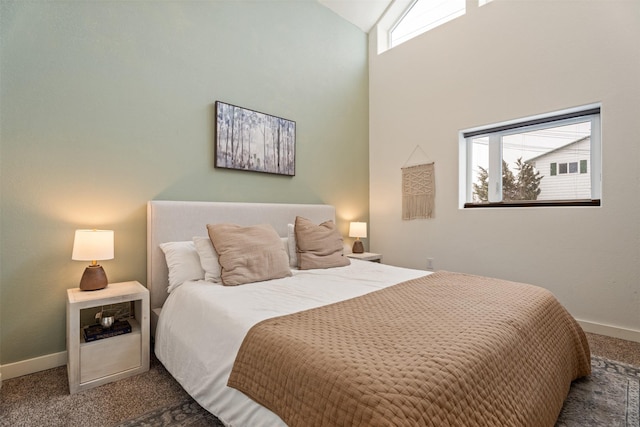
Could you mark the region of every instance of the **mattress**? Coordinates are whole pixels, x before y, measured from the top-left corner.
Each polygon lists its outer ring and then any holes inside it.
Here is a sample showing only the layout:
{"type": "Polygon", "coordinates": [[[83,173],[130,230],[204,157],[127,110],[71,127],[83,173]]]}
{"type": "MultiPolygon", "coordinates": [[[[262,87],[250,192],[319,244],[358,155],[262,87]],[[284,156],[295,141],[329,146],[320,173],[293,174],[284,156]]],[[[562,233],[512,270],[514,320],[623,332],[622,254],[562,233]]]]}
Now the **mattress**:
{"type": "Polygon", "coordinates": [[[428,272],[357,260],[353,260],[349,266],[319,270],[293,271],[292,277],[230,287],[203,281],[186,282],[170,293],[162,309],[156,331],[155,352],[159,360],[190,395],[202,406],[215,415],[227,426],[284,426],[284,422],[275,414],[236,390],[226,385],[237,353],[247,332],[256,324],[266,319],[302,311],[349,299],[429,274],[428,272]]]}

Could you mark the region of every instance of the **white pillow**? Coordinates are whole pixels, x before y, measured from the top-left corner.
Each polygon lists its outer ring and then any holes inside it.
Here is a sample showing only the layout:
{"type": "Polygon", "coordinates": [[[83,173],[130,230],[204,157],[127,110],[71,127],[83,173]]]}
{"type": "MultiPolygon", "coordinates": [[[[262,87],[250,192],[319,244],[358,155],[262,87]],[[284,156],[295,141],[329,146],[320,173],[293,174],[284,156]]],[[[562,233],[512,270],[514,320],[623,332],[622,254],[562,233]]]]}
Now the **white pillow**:
{"type": "Polygon", "coordinates": [[[284,248],[285,254],[286,252],[288,257],[289,256],[288,239],[287,237],[280,237],[280,239],[283,245],[283,250],[284,248]]]}
{"type": "Polygon", "coordinates": [[[193,242],[197,251],[201,268],[204,270],[204,279],[211,282],[217,283],[221,283],[221,268],[219,263],[218,256],[209,237],[197,236],[193,238],[193,242]]]}
{"type": "Polygon", "coordinates": [[[288,245],[289,263],[291,268],[298,268],[297,252],[297,248],[295,232],[295,228],[294,224],[288,224],[288,245]]]}
{"type": "Polygon", "coordinates": [[[164,252],[169,272],[168,277],[169,284],[168,288],[168,292],[172,292],[176,288],[186,281],[191,280],[202,280],[204,277],[204,272],[201,266],[200,260],[193,241],[180,241],[178,242],[168,242],[159,244],[160,249],[164,252]]]}

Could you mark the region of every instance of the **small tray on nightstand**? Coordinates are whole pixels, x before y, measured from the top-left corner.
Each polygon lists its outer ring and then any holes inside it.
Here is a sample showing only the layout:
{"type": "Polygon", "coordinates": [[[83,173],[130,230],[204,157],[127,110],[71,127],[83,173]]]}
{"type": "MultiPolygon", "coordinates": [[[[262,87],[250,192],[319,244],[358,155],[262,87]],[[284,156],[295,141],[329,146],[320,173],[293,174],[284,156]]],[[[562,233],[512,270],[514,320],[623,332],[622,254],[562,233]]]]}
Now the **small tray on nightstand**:
{"type": "Polygon", "coordinates": [[[350,258],[363,260],[368,261],[376,262],[380,263],[382,259],[382,254],[367,252],[363,252],[365,253],[350,253],[345,255],[350,258]]]}

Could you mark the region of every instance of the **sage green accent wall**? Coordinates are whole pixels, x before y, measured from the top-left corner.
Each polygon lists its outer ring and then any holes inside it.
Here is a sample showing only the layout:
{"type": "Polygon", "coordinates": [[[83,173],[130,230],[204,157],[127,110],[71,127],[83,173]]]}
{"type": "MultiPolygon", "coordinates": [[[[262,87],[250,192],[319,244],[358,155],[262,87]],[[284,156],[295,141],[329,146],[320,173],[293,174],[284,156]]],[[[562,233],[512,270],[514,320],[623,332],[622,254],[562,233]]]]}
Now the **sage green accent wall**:
{"type": "Polygon", "coordinates": [[[335,204],[342,233],[347,235],[348,219],[368,220],[368,74],[366,34],[314,1],[255,1],[15,2],[2,0],[1,6],[1,135],[1,237],[1,364],[6,364],[65,350],[65,289],[77,286],[86,263],[70,260],[75,228],[115,229],[115,260],[101,262],[111,282],[130,280],[146,281],[146,201],[152,199],[311,203],[335,204]],[[214,102],[218,100],[297,121],[296,177],[290,177],[213,168],[214,102]]]}

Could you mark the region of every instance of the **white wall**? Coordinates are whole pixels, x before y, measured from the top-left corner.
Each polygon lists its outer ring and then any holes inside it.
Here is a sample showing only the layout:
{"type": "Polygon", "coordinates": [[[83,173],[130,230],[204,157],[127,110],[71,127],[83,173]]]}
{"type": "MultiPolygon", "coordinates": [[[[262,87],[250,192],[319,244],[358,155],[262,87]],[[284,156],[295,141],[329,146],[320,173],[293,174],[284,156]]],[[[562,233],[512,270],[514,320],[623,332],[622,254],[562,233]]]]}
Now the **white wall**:
{"type": "Polygon", "coordinates": [[[536,284],[551,290],[578,320],[619,328],[610,330],[640,341],[640,104],[640,1],[507,1],[497,0],[479,8],[469,1],[467,14],[378,56],[375,32],[370,38],[370,250],[383,253],[385,262],[415,268],[426,268],[426,258],[433,257],[435,268],[473,273],[536,284]],[[565,208],[458,209],[458,131],[464,129],[597,102],[602,102],[603,192],[601,207],[565,208]],[[401,169],[418,144],[436,167],[436,219],[402,222],[401,217],[401,169]]]}

